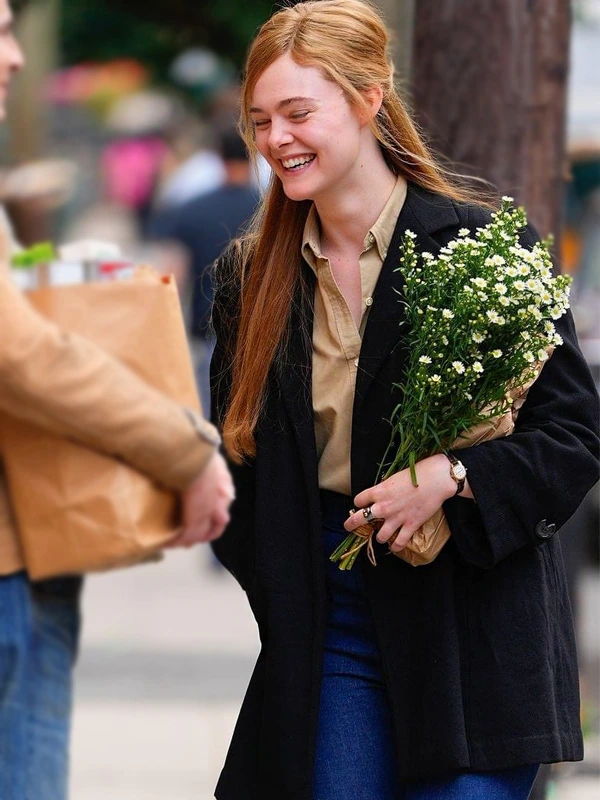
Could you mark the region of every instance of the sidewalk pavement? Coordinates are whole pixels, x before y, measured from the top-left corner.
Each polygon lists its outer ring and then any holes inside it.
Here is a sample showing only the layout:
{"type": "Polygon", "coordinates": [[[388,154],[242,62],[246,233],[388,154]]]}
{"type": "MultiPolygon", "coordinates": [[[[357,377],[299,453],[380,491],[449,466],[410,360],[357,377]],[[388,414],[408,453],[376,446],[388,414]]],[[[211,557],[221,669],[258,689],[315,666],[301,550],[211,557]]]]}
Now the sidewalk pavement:
{"type": "MultiPolygon", "coordinates": [[[[226,573],[213,569],[207,548],[171,552],[162,563],[88,578],[84,599],[84,632],[77,674],[72,754],[71,800],[211,800],[243,696],[259,648],[256,630],[243,593],[226,573]]],[[[600,779],[587,765],[565,765],[553,790],[552,800],[599,800],[600,779]]],[[[598,747],[590,762],[600,763],[598,747]]]]}

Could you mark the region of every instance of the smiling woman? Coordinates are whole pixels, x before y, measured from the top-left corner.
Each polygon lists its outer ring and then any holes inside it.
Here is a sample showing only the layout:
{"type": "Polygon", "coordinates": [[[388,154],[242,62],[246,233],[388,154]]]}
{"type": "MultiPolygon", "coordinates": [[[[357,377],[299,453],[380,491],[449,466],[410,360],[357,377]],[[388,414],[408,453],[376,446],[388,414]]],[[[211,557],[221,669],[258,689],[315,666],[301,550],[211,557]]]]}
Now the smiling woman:
{"type": "Polygon", "coordinates": [[[285,53],[264,70],[254,86],[251,110],[256,146],[281,180],[285,194],[291,200],[312,200],[327,203],[336,201],[332,194],[344,193],[348,187],[360,182],[362,177],[361,171],[367,161],[378,163],[393,185],[393,178],[384,161],[367,122],[381,107],[382,92],[372,88],[370,109],[356,113],[338,84],[326,79],[319,67],[299,65],[289,53],[285,53]]]}
{"type": "MultiPolygon", "coordinates": [[[[401,237],[411,229],[417,251],[436,253],[460,234],[487,225],[491,211],[435,163],[395,89],[385,26],[376,8],[361,0],[319,0],[280,10],[261,28],[249,52],[242,95],[241,125],[251,154],[260,153],[272,166],[273,179],[250,233],[235,243],[217,265],[214,319],[217,342],[212,368],[213,405],[234,474],[237,493],[231,525],[214,550],[246,591],[259,627],[263,646],[215,795],[221,800],[345,800],[352,795],[363,800],[498,800],[525,800],[540,763],[581,758],[576,663],[559,544],[551,535],[574,512],[597,472],[596,395],[568,316],[556,323],[565,342],[547,364],[520,412],[513,436],[460,450],[460,460],[439,453],[417,462],[418,488],[405,469],[374,485],[399,399],[399,385],[407,363],[404,279],[398,268],[401,237]],[[401,548],[443,504],[452,535],[434,563],[415,569],[399,559],[379,558],[374,568],[361,556],[351,572],[339,572],[328,556],[366,517],[384,520],[375,552],[401,548]]],[[[537,236],[529,227],[522,232],[522,244],[532,248],[537,236]]]]}

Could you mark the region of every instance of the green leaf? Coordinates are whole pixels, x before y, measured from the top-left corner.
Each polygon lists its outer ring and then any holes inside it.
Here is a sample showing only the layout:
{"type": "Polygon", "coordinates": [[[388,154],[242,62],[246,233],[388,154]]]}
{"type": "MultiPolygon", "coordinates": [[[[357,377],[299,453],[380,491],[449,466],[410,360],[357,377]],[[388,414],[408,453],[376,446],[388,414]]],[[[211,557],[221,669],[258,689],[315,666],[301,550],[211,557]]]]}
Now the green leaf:
{"type": "Polygon", "coordinates": [[[32,268],[40,264],[46,264],[56,259],[56,254],[53,246],[51,242],[42,242],[36,244],[29,248],[15,254],[11,259],[11,266],[18,268],[32,268]]]}

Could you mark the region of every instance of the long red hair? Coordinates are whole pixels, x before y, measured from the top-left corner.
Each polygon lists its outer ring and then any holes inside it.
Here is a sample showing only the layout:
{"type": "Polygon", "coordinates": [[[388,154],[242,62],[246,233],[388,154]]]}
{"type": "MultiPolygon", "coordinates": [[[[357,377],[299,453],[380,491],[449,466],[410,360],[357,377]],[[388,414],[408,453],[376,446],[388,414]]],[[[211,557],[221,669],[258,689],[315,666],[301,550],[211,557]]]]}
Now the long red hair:
{"type": "MultiPolygon", "coordinates": [[[[249,50],[243,87],[240,127],[251,156],[256,157],[256,144],[249,110],[255,85],[264,70],[285,53],[289,53],[299,65],[319,67],[326,78],[338,84],[353,107],[368,110],[364,94],[375,85],[382,86],[383,104],[371,125],[390,170],[420,186],[459,201],[472,202],[477,199],[474,193],[462,187],[458,177],[442,168],[427,147],[394,85],[393,66],[388,54],[389,34],[379,12],[365,0],[315,0],[279,10],[261,27],[249,50]]],[[[248,236],[235,250],[237,282],[241,289],[237,338],[233,354],[231,395],[223,423],[223,439],[230,457],[237,462],[255,455],[254,431],[261,412],[268,374],[275,360],[281,353],[293,302],[300,288],[300,249],[305,222],[311,205],[310,201],[297,202],[288,199],[278,178],[274,175],[248,236]]]]}

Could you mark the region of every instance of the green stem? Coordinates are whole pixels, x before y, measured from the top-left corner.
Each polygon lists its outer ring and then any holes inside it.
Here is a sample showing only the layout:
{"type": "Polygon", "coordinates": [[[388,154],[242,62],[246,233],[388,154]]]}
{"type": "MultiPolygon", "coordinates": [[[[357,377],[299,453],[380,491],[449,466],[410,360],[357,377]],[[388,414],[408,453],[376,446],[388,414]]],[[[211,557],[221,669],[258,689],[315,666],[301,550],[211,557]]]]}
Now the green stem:
{"type": "Polygon", "coordinates": [[[345,553],[352,548],[352,546],[361,538],[352,533],[351,532],[343,541],[334,551],[330,556],[330,560],[334,563],[342,559],[345,553]]]}
{"type": "Polygon", "coordinates": [[[416,488],[419,486],[417,478],[415,463],[416,465],[416,455],[415,451],[411,451],[409,455],[409,466],[411,478],[412,485],[416,488]]]}

